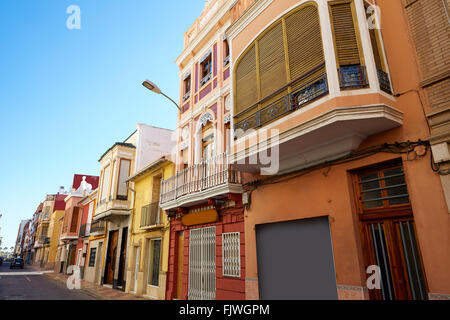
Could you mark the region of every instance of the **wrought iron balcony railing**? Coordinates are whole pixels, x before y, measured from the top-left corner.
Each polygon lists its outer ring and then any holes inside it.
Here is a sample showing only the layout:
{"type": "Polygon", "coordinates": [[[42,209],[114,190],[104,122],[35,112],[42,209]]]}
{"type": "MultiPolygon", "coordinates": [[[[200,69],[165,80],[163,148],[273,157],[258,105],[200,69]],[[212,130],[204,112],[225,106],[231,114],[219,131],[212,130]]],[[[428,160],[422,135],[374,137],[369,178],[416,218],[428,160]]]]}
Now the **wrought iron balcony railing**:
{"type": "Polygon", "coordinates": [[[195,193],[222,185],[231,184],[241,184],[242,182],[241,172],[238,171],[232,168],[228,161],[228,153],[224,153],[207,160],[203,160],[201,163],[189,167],[181,171],[177,172],[175,176],[161,182],[161,191],[160,200],[161,204],[174,200],[186,195],[195,193]]]}
{"type": "MultiPolygon", "coordinates": [[[[293,111],[298,109],[329,93],[326,73],[324,73],[301,86],[294,91],[282,97],[276,101],[261,109],[254,112],[248,117],[236,123],[235,128],[235,134],[239,137],[238,129],[245,131],[249,129],[254,129],[262,126],[293,111]]],[[[256,108],[257,106],[252,107],[256,108]]]]}
{"type": "Polygon", "coordinates": [[[104,220],[100,220],[91,224],[90,233],[105,233],[106,229],[106,221],[104,220]]]}
{"type": "Polygon", "coordinates": [[[86,232],[87,228],[87,224],[82,224],[80,227],[79,233],[79,237],[85,237],[87,235],[86,232]]]}
{"type": "Polygon", "coordinates": [[[365,66],[357,65],[351,65],[347,66],[342,66],[338,71],[340,79],[340,87],[344,89],[351,88],[359,88],[368,86],[368,82],[367,77],[366,70],[365,66]]]}
{"type": "Polygon", "coordinates": [[[226,67],[230,62],[230,56],[228,55],[224,60],[224,67],[226,67]]]}
{"type": "Polygon", "coordinates": [[[45,235],[42,235],[38,237],[38,240],[39,244],[46,244],[50,243],[50,239],[49,237],[45,235]]]}
{"type": "Polygon", "coordinates": [[[161,210],[159,204],[159,202],[156,202],[143,207],[142,206],[141,213],[141,217],[140,226],[141,228],[153,226],[158,225],[161,223],[161,210]]]}
{"type": "Polygon", "coordinates": [[[388,74],[383,71],[379,69],[377,69],[377,73],[380,87],[380,89],[388,93],[388,94],[392,94],[391,85],[388,74]]]}
{"type": "Polygon", "coordinates": [[[203,77],[200,81],[200,86],[202,86],[208,82],[211,78],[211,73],[209,73],[203,77]]]}
{"type": "Polygon", "coordinates": [[[190,98],[190,90],[184,94],[183,98],[183,102],[184,102],[190,98]]]}

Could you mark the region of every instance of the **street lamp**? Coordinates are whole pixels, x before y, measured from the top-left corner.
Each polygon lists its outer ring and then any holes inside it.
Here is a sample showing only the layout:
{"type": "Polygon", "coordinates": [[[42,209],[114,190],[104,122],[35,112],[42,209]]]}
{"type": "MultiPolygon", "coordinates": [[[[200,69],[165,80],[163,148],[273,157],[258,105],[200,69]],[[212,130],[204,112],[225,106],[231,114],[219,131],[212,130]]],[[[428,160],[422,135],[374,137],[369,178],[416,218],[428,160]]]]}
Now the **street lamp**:
{"type": "Polygon", "coordinates": [[[172,99],[168,96],[162,92],[158,86],[152,82],[148,80],[146,80],[141,84],[149,90],[157,94],[161,94],[172,102],[173,102],[180,112],[182,111],[178,104],[172,99]]]}

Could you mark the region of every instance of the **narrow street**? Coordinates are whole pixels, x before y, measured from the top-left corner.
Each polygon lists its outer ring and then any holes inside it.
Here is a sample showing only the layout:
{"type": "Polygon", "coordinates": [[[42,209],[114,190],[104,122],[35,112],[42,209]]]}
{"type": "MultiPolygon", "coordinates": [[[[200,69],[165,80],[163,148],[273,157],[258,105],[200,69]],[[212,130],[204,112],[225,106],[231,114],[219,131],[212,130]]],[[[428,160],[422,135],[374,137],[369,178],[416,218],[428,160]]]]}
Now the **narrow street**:
{"type": "Polygon", "coordinates": [[[9,263],[4,263],[0,268],[0,300],[94,300],[95,298],[79,290],[70,290],[62,283],[52,279],[46,276],[39,271],[35,271],[26,265],[23,269],[9,269],[9,263]]]}

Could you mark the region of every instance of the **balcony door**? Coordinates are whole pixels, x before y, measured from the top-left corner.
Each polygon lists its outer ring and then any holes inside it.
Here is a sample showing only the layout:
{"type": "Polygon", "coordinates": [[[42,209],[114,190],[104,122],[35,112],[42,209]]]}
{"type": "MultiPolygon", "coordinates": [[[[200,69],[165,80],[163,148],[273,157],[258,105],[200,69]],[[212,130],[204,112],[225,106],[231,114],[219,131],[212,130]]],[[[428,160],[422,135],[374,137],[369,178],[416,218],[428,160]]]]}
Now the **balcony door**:
{"type": "Polygon", "coordinates": [[[401,162],[370,169],[356,173],[355,185],[359,204],[359,216],[362,228],[362,241],[366,268],[370,266],[378,266],[381,277],[380,289],[369,290],[370,298],[376,300],[423,300],[427,299],[426,281],[422,264],[420,250],[415,230],[415,225],[403,169],[401,162]]]}

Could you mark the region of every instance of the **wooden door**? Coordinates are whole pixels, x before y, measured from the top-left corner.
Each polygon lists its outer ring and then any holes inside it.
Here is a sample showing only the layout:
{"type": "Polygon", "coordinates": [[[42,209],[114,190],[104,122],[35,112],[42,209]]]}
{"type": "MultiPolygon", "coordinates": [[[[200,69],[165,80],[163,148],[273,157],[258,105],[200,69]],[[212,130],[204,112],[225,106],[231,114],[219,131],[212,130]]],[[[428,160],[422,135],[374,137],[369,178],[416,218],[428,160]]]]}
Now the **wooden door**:
{"type": "Polygon", "coordinates": [[[112,285],[113,284],[114,276],[115,264],[117,253],[118,232],[117,230],[115,231],[111,231],[109,237],[108,249],[107,254],[106,262],[105,275],[105,283],[108,284],[112,285]]]}
{"type": "Polygon", "coordinates": [[[122,232],[122,238],[120,256],[119,269],[118,286],[123,286],[124,284],[124,280],[125,262],[126,258],[127,242],[128,228],[124,228],[122,232]]]}
{"type": "Polygon", "coordinates": [[[184,244],[184,234],[183,232],[179,232],[178,237],[178,241],[177,270],[177,284],[176,299],[181,299],[182,292],[183,274],[183,264],[184,244]]]}
{"type": "Polygon", "coordinates": [[[426,281],[421,260],[421,256],[415,230],[414,220],[404,172],[401,162],[395,162],[385,165],[366,169],[355,174],[355,188],[358,201],[359,218],[361,222],[361,231],[363,250],[366,269],[370,266],[377,266],[381,276],[380,288],[369,290],[370,299],[381,300],[423,300],[427,299],[426,281]]]}

